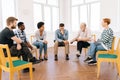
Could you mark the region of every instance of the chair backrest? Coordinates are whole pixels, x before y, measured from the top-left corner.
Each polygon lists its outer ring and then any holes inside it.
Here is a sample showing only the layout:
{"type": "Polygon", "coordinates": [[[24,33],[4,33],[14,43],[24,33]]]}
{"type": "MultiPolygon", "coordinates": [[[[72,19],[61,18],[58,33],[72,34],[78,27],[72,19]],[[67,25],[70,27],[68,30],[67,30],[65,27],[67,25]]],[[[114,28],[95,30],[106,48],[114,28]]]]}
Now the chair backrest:
{"type": "Polygon", "coordinates": [[[96,35],[94,34],[92,34],[93,40],[96,41],[96,35]]]}
{"type": "Polygon", "coordinates": [[[115,53],[114,52],[115,41],[116,37],[113,37],[112,45],[111,52],[111,53],[115,53]]]}
{"type": "Polygon", "coordinates": [[[8,45],[6,45],[0,44],[0,65],[5,66],[3,67],[7,67],[7,62],[9,66],[9,68],[10,68],[14,67],[13,66],[12,60],[10,52],[8,45]],[[5,57],[4,53],[8,54],[7,55],[7,57],[5,57]]]}
{"type": "Polygon", "coordinates": [[[32,44],[35,37],[35,35],[31,35],[30,38],[31,45],[32,44]]]}
{"type": "Polygon", "coordinates": [[[118,55],[119,61],[120,59],[120,40],[119,38],[117,46],[116,53],[118,55]]]}

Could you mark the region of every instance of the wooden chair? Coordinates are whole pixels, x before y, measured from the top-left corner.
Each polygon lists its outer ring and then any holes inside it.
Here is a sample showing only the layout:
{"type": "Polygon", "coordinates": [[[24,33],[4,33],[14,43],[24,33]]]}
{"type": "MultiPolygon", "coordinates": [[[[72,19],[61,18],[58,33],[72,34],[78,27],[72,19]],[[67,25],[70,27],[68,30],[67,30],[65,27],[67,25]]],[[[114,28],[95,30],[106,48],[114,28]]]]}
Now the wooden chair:
{"type": "MultiPolygon", "coordinates": [[[[35,35],[31,35],[30,38],[31,45],[33,42],[34,37],[35,39],[35,35]]],[[[38,51],[36,49],[34,52],[36,56],[37,59],[38,57],[38,51]]],[[[38,48],[37,47],[37,49],[38,49],[38,48]]]]}
{"type": "MultiPolygon", "coordinates": [[[[85,48],[83,48],[85,53],[85,56],[87,56],[87,51],[89,47],[85,48]]],[[[96,35],[94,33],[92,36],[95,41],[96,39],[96,35]]]]}
{"type": "Polygon", "coordinates": [[[112,46],[113,47],[109,50],[105,51],[99,51],[95,54],[99,54],[108,53],[114,53],[114,49],[115,41],[116,37],[113,37],[112,46]]]}
{"type": "Polygon", "coordinates": [[[98,68],[97,71],[97,78],[99,78],[100,72],[100,64],[103,62],[110,62],[108,63],[112,62],[110,63],[116,63],[117,70],[120,77],[120,39],[119,39],[117,47],[116,52],[111,54],[111,52],[109,53],[105,53],[101,54],[103,53],[99,54],[98,54],[97,67],[98,68]]]}
{"type": "Polygon", "coordinates": [[[27,68],[29,68],[30,72],[30,80],[33,80],[32,69],[32,63],[27,62],[25,61],[19,60],[19,59],[15,57],[11,57],[10,51],[8,47],[8,45],[4,45],[0,44],[0,80],[2,80],[2,70],[10,73],[10,77],[9,80],[15,80],[13,79],[14,73],[14,72],[18,72],[18,79],[20,79],[20,70],[27,68]],[[5,58],[3,49],[5,49],[7,53],[7,56],[9,57],[6,57],[5,58]]]}

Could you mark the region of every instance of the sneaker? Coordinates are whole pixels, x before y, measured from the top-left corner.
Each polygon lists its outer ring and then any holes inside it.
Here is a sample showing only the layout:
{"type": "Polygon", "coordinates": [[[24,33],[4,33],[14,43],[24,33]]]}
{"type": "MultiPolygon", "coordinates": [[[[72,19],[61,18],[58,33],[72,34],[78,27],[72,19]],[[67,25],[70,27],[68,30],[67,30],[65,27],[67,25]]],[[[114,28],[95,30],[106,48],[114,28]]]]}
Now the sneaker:
{"type": "Polygon", "coordinates": [[[94,60],[90,57],[88,57],[83,61],[87,63],[92,61],[94,60]]]}
{"type": "Polygon", "coordinates": [[[69,60],[69,56],[70,55],[66,54],[66,60],[69,60]]]}
{"type": "Polygon", "coordinates": [[[40,60],[39,60],[34,57],[31,59],[30,58],[30,62],[34,63],[32,64],[36,64],[40,63],[40,60]]]}
{"type": "Polygon", "coordinates": [[[58,61],[58,57],[59,56],[55,55],[55,59],[53,60],[58,61]]]}
{"type": "Polygon", "coordinates": [[[80,56],[80,52],[78,50],[76,53],[76,57],[79,58],[80,56]]]}
{"type": "MultiPolygon", "coordinates": [[[[27,69],[23,69],[23,73],[25,73],[29,72],[29,68],[25,68],[27,69]]],[[[32,71],[35,71],[35,68],[32,68],[32,71]]]]}
{"type": "Polygon", "coordinates": [[[92,61],[87,64],[89,65],[96,65],[97,63],[97,61],[92,61]]]}
{"type": "Polygon", "coordinates": [[[44,56],[44,60],[47,61],[48,59],[49,58],[45,58],[44,56]]]}

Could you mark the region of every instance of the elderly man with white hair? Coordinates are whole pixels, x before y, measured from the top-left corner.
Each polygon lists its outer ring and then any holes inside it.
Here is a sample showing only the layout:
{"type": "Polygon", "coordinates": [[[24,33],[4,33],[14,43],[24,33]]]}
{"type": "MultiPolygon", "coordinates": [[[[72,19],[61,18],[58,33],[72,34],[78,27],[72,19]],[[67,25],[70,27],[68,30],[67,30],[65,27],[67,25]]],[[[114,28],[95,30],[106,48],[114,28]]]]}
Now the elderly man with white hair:
{"type": "Polygon", "coordinates": [[[80,25],[80,29],[77,36],[71,41],[71,45],[74,41],[77,41],[77,50],[76,54],[77,58],[79,58],[82,50],[82,48],[88,48],[86,47],[90,46],[89,41],[90,41],[91,33],[89,29],[87,29],[86,24],[87,23],[81,23],[80,25]]]}

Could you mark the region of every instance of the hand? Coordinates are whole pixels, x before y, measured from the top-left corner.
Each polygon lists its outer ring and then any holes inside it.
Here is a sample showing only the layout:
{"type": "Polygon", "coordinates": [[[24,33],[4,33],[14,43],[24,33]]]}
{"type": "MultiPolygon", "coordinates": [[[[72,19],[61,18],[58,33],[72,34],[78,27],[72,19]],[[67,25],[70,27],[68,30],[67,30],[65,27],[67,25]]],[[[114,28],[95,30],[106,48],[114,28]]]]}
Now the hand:
{"type": "Polygon", "coordinates": [[[64,34],[64,30],[61,30],[61,33],[64,34]]]}
{"type": "Polygon", "coordinates": [[[22,44],[17,44],[17,50],[20,50],[22,48],[21,45],[22,44]]]}
{"type": "Polygon", "coordinates": [[[49,44],[48,43],[45,39],[44,42],[45,44],[49,44]]]}
{"type": "Polygon", "coordinates": [[[62,42],[66,43],[64,44],[69,44],[69,41],[66,40],[62,42]]]}
{"type": "Polygon", "coordinates": [[[81,39],[79,38],[77,38],[76,41],[81,41],[81,39]]]}

